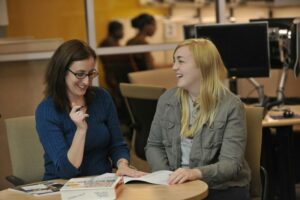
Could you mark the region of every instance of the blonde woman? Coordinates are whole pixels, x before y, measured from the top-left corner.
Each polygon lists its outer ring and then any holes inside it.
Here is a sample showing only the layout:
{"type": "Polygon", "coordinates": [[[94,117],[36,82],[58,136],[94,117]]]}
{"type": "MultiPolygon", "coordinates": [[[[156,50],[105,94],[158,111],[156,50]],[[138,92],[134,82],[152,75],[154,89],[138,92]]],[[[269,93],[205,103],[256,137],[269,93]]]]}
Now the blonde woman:
{"type": "Polygon", "coordinates": [[[209,195],[208,199],[249,199],[249,193],[248,188],[250,180],[250,170],[244,157],[244,153],[246,144],[246,131],[244,107],[240,99],[226,89],[223,84],[223,80],[226,76],[226,70],[218,50],[212,42],[206,39],[192,39],[181,42],[174,51],[173,60],[173,69],[176,73],[177,81],[177,87],[167,91],[160,97],[152,124],[146,148],[146,157],[152,171],[163,170],[170,170],[175,171],[170,175],[169,184],[177,184],[189,181],[200,179],[206,182],[209,186],[209,195]]]}

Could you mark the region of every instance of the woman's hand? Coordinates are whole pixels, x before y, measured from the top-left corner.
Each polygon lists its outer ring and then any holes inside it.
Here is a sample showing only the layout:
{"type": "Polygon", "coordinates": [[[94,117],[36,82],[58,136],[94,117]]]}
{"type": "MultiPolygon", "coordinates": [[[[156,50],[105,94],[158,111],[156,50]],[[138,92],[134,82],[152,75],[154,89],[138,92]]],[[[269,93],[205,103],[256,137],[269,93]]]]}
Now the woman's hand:
{"type": "Polygon", "coordinates": [[[183,183],[187,181],[191,181],[200,179],[202,176],[202,174],[200,170],[196,168],[192,169],[184,168],[179,168],[171,174],[169,178],[168,182],[170,185],[183,183]]]}
{"type": "Polygon", "coordinates": [[[117,176],[124,176],[135,177],[139,177],[147,174],[147,173],[140,171],[138,171],[138,170],[134,168],[129,166],[128,163],[128,161],[124,159],[122,159],[122,160],[118,162],[118,169],[116,173],[117,176]]]}
{"type": "Polygon", "coordinates": [[[81,106],[79,106],[72,104],[72,108],[69,114],[69,115],[71,119],[75,124],[77,128],[71,145],[68,151],[67,156],[72,165],[78,169],[81,166],[83,158],[85,141],[87,129],[87,124],[85,120],[86,117],[88,117],[88,114],[84,113],[86,112],[86,108],[81,106]]]}
{"type": "Polygon", "coordinates": [[[81,106],[73,105],[71,110],[69,114],[70,117],[73,122],[74,122],[78,129],[86,130],[87,128],[87,124],[85,119],[89,116],[89,115],[85,113],[86,109],[85,107],[81,106]]]}

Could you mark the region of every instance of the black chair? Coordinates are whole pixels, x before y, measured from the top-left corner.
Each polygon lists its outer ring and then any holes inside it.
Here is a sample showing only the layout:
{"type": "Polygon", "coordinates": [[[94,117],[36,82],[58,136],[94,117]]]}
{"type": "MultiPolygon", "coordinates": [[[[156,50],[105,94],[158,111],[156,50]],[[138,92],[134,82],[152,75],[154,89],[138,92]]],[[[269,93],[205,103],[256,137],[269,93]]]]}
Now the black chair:
{"type": "Polygon", "coordinates": [[[146,160],[144,148],[146,145],[151,125],[155,112],[158,99],[162,93],[163,94],[166,89],[161,87],[145,85],[134,84],[120,83],[120,89],[122,94],[124,98],[130,115],[132,123],[132,127],[134,131],[132,141],[132,147],[134,148],[134,152],[137,156],[143,160],[146,160]]]}

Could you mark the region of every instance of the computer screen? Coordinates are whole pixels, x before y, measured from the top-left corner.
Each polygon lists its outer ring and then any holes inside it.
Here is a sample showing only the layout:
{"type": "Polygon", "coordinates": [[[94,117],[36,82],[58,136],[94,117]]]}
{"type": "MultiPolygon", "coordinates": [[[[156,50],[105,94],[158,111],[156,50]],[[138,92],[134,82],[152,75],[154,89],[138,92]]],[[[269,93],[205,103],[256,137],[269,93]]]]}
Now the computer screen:
{"type": "Polygon", "coordinates": [[[237,77],[241,78],[256,77],[268,77],[270,69],[269,49],[268,28],[267,22],[257,22],[253,23],[229,24],[200,25],[196,25],[196,34],[197,38],[208,38],[215,44],[219,51],[226,67],[227,68],[229,77],[237,77]]]}
{"type": "MultiPolygon", "coordinates": [[[[282,69],[284,64],[283,52],[288,54],[292,54],[291,50],[293,49],[292,45],[295,45],[292,43],[292,39],[293,25],[294,18],[270,18],[266,19],[250,19],[250,22],[261,22],[265,21],[268,22],[269,48],[270,46],[270,56],[271,68],[276,69],[282,69]],[[281,47],[285,47],[285,51],[283,48],[281,47]]],[[[291,62],[288,66],[292,69],[293,65],[291,62]]]]}
{"type": "Polygon", "coordinates": [[[196,33],[195,24],[190,24],[188,25],[183,25],[184,40],[185,39],[196,38],[196,33]]]}

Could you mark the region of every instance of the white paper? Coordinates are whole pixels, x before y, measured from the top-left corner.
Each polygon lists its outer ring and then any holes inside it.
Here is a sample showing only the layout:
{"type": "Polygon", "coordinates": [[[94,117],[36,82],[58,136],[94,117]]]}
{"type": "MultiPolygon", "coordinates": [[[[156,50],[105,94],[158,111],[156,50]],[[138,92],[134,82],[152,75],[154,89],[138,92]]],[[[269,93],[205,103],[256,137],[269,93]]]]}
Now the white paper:
{"type": "Polygon", "coordinates": [[[125,176],[124,177],[124,182],[125,184],[131,181],[140,181],[155,184],[164,185],[168,185],[168,181],[169,177],[170,174],[174,172],[166,170],[160,170],[162,171],[157,171],[146,175],[141,177],[136,178],[125,176]]]}
{"type": "Polygon", "coordinates": [[[38,184],[36,185],[25,186],[21,188],[27,191],[30,190],[32,190],[45,189],[48,187],[46,185],[42,184],[38,184]]]}

